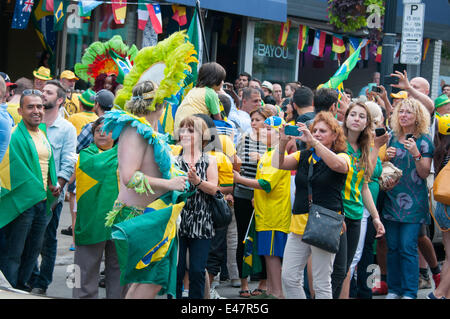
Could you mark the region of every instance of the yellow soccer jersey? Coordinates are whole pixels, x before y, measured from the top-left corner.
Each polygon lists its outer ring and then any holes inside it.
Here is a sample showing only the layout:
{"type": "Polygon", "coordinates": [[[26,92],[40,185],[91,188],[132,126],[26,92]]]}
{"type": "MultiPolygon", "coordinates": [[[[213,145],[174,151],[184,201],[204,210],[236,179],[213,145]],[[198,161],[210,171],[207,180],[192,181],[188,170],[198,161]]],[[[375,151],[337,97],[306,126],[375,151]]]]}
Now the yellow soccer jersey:
{"type": "Polygon", "coordinates": [[[220,152],[211,151],[207,153],[215,157],[217,161],[218,173],[218,183],[220,187],[224,187],[233,186],[234,179],[233,168],[231,161],[229,159],[224,153],[220,152]]]}
{"type": "Polygon", "coordinates": [[[270,150],[264,154],[258,163],[256,178],[264,189],[254,189],[254,195],[255,217],[256,231],[274,230],[288,233],[290,224],[291,214],[290,187],[291,177],[291,172],[286,170],[282,170],[274,168],[271,163],[274,150],[270,150]]]}

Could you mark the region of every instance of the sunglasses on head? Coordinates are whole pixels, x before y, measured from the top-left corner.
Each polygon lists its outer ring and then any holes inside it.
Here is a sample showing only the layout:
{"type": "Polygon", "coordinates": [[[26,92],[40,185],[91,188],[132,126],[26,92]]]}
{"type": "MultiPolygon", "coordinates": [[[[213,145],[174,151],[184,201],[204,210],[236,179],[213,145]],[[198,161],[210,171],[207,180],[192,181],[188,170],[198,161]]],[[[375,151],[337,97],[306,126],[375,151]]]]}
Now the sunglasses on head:
{"type": "Polygon", "coordinates": [[[42,96],[43,94],[40,90],[32,89],[27,89],[22,92],[22,95],[26,96],[33,95],[42,96]]]}

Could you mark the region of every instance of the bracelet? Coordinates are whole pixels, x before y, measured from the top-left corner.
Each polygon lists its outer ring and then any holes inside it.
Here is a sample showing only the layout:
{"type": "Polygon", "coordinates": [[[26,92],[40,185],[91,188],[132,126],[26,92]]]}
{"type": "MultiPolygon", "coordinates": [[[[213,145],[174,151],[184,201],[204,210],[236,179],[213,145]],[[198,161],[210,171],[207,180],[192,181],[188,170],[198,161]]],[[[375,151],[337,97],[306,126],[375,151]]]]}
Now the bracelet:
{"type": "Polygon", "coordinates": [[[202,178],[198,184],[194,184],[195,187],[197,187],[203,182],[202,178]]]}
{"type": "Polygon", "coordinates": [[[416,160],[414,161],[418,161],[422,158],[422,154],[421,156],[420,152],[418,156],[414,156],[412,157],[416,160]]]}

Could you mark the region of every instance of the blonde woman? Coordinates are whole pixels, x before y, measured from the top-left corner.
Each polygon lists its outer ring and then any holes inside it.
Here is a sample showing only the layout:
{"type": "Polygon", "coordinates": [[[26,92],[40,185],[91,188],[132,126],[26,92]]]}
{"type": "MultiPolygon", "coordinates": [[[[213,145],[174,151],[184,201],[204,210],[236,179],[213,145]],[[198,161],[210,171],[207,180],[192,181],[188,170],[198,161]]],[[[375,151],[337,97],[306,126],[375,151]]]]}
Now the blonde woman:
{"type": "Polygon", "coordinates": [[[386,298],[391,299],[413,299],[417,298],[419,272],[418,239],[421,224],[430,224],[430,219],[426,178],[429,176],[434,149],[432,140],[428,133],[430,121],[430,115],[426,108],[417,100],[412,98],[408,98],[401,101],[399,105],[395,108],[391,118],[391,125],[393,132],[386,151],[388,159],[397,167],[403,171],[402,177],[396,185],[391,185],[392,189],[387,191],[383,209],[383,215],[386,222],[386,237],[388,246],[387,265],[388,270],[387,279],[389,292],[386,298]]]}

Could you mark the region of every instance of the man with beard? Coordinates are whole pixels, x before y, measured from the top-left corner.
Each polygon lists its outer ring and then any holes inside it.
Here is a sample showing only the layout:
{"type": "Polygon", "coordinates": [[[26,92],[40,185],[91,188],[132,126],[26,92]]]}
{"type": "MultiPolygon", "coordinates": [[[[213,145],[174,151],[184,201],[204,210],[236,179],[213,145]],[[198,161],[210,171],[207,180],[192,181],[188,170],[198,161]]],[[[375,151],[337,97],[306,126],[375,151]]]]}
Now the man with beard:
{"type": "Polygon", "coordinates": [[[32,288],[32,292],[38,294],[44,294],[52,281],[52,277],[54,268],[57,251],[57,240],[56,236],[61,212],[64,201],[64,187],[71,177],[73,173],[76,160],[76,147],[77,139],[75,127],[61,116],[60,110],[66,98],[66,91],[59,81],[55,80],[47,81],[43,89],[43,96],[44,114],[43,121],[47,126],[47,134],[53,152],[58,182],[61,188],[61,194],[51,207],[53,213],[47,226],[41,251],[42,260],[39,269],[36,263],[36,265],[29,283],[32,288]]]}
{"type": "Polygon", "coordinates": [[[45,231],[51,214],[47,209],[60,194],[60,188],[57,181],[52,149],[46,135],[46,128],[42,121],[44,114],[41,90],[23,90],[18,111],[22,118],[13,131],[8,149],[0,165],[0,180],[2,181],[0,197],[0,225],[6,243],[0,247],[1,270],[13,288],[28,290],[27,284],[42,246],[45,231]]]}

